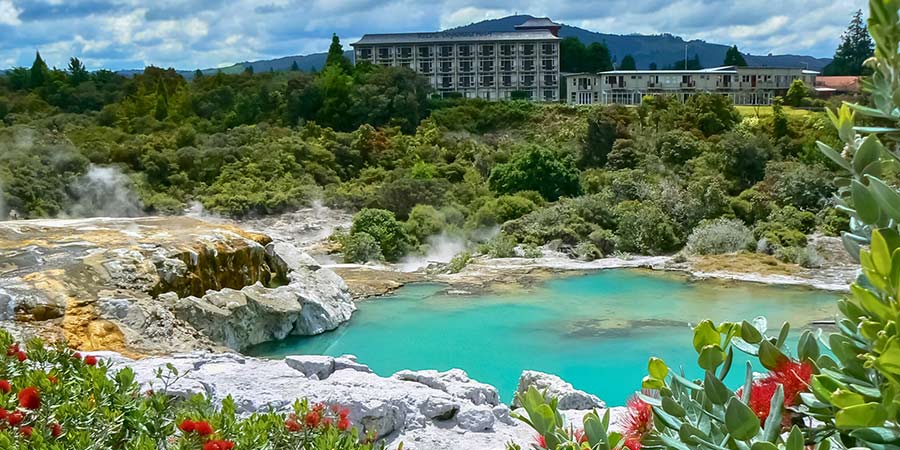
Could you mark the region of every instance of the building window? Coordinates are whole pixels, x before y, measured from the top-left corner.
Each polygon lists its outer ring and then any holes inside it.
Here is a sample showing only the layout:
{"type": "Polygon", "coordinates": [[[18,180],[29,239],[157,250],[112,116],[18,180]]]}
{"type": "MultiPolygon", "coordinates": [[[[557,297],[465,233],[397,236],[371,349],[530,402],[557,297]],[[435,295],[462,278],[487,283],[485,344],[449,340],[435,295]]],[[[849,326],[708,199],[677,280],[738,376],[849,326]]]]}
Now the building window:
{"type": "Polygon", "coordinates": [[[481,87],[493,87],[494,85],[494,77],[492,76],[482,76],[481,79],[481,87]]]}
{"type": "Polygon", "coordinates": [[[471,57],[473,54],[472,46],[468,45],[463,45],[458,48],[458,53],[460,57],[471,57]]]}
{"type": "Polygon", "coordinates": [[[391,56],[391,49],[389,48],[379,48],[378,51],[378,57],[383,59],[390,58],[391,56]]]}
{"type": "Polygon", "coordinates": [[[473,65],[472,61],[460,61],[459,64],[460,72],[472,72],[473,70],[473,65]]]}
{"type": "Polygon", "coordinates": [[[441,77],[441,81],[440,86],[441,88],[448,89],[453,87],[453,77],[447,76],[443,76],[445,77],[441,77]]]}
{"type": "Polygon", "coordinates": [[[522,47],[522,55],[527,56],[533,56],[535,52],[535,48],[534,44],[524,44],[522,47]]]}
{"type": "Polygon", "coordinates": [[[512,71],[514,70],[514,66],[513,61],[505,60],[506,61],[501,61],[501,71],[507,72],[512,71]]]}
{"type": "Polygon", "coordinates": [[[444,73],[452,72],[453,68],[452,65],[452,61],[444,61],[440,62],[440,71],[444,73]]]}
{"type": "Polygon", "coordinates": [[[493,57],[494,55],[494,45],[482,45],[481,48],[480,52],[481,56],[488,57],[493,57]]]}
{"type": "Polygon", "coordinates": [[[530,87],[534,85],[535,76],[531,75],[521,76],[522,85],[526,87],[530,87]]]}
{"type": "Polygon", "coordinates": [[[557,83],[557,79],[555,75],[544,75],[543,82],[544,84],[548,86],[552,86],[556,84],[557,83]]]}
{"type": "Polygon", "coordinates": [[[553,44],[542,44],[542,53],[545,55],[551,55],[555,54],[555,45],[553,44]]]}
{"type": "Polygon", "coordinates": [[[432,73],[433,69],[433,66],[431,62],[420,62],[419,65],[419,71],[422,73],[432,73]]]}
{"type": "Polygon", "coordinates": [[[525,71],[533,71],[535,68],[534,60],[523,60],[522,63],[522,70],[525,71]]]}
{"type": "Polygon", "coordinates": [[[556,69],[556,67],[555,60],[551,59],[545,59],[543,60],[542,61],[542,70],[547,71],[552,71],[556,69]]]}
{"type": "Polygon", "coordinates": [[[412,58],[412,48],[408,47],[403,47],[399,48],[399,58],[407,59],[408,58],[412,58]]]}
{"type": "Polygon", "coordinates": [[[453,47],[451,46],[441,46],[439,52],[439,56],[442,57],[452,57],[453,55],[453,47]]]}
{"type": "Polygon", "coordinates": [[[554,90],[544,90],[543,93],[543,97],[545,101],[550,101],[554,100],[555,92],[554,90]]]}
{"type": "Polygon", "coordinates": [[[472,78],[468,76],[461,76],[459,79],[459,86],[462,88],[467,88],[472,87],[472,78]]]}
{"type": "Polygon", "coordinates": [[[481,61],[480,67],[480,71],[485,72],[493,72],[494,70],[494,61],[481,61]]]}
{"type": "Polygon", "coordinates": [[[418,50],[418,57],[421,58],[431,58],[433,55],[432,48],[430,47],[419,47],[418,50]]]}
{"type": "Polygon", "coordinates": [[[501,56],[510,56],[514,55],[515,51],[515,46],[511,44],[501,44],[500,48],[500,52],[501,56]]]}
{"type": "Polygon", "coordinates": [[[508,75],[504,75],[503,77],[502,75],[501,82],[503,87],[511,87],[513,83],[512,82],[512,76],[508,75]]]}
{"type": "Polygon", "coordinates": [[[372,58],[372,49],[368,48],[364,48],[359,50],[358,54],[358,58],[367,60],[372,58]]]}

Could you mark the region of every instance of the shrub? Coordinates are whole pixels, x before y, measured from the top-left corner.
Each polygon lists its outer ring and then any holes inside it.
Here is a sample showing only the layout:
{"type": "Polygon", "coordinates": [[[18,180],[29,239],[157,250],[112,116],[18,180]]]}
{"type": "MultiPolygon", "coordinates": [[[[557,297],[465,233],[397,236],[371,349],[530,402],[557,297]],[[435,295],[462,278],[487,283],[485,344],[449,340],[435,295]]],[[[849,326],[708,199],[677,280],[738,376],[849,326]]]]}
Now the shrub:
{"type": "Polygon", "coordinates": [[[801,247],[795,246],[789,246],[787,247],[781,247],[775,250],[774,256],[781,261],[796,264],[806,268],[818,268],[822,266],[822,260],[812,246],[801,247]]]}
{"type": "Polygon", "coordinates": [[[389,261],[396,261],[405,254],[408,246],[408,239],[401,225],[390,211],[366,208],[362,210],[354,216],[353,223],[349,234],[366,233],[373,237],[378,244],[385,259],[389,261]]]}
{"type": "Polygon", "coordinates": [[[849,230],[850,226],[850,219],[847,215],[832,207],[828,207],[821,210],[817,215],[817,219],[818,227],[822,233],[828,236],[840,236],[841,232],[849,230]]]}
{"type": "Polygon", "coordinates": [[[596,259],[601,258],[603,255],[599,249],[593,243],[589,242],[581,242],[574,248],[573,253],[576,258],[583,261],[592,261],[596,259]]]}
{"type": "Polygon", "coordinates": [[[645,254],[658,254],[674,250],[681,243],[675,231],[675,225],[671,220],[659,207],[647,202],[626,201],[619,204],[615,209],[615,215],[618,223],[617,234],[617,248],[623,251],[645,254]]]}
{"type": "Polygon", "coordinates": [[[501,233],[500,233],[486,243],[479,246],[479,251],[487,255],[492,258],[510,258],[516,256],[515,250],[517,243],[514,237],[501,233]]]}
{"type": "Polygon", "coordinates": [[[573,196],[580,193],[580,187],[577,169],[569,158],[564,158],[548,149],[532,145],[519,149],[508,163],[500,164],[493,169],[488,180],[491,190],[503,194],[510,194],[522,191],[537,191],[547,200],[554,201],[563,196],[573,196]]]}
{"type": "Polygon", "coordinates": [[[698,225],[689,235],[685,249],[686,253],[701,255],[732,253],[748,249],[754,242],[751,231],[739,220],[735,219],[720,218],[698,225]]]}
{"type": "Polygon", "coordinates": [[[756,226],[753,231],[754,238],[758,240],[764,240],[770,245],[776,247],[802,247],[806,245],[806,235],[802,232],[779,223],[767,222],[763,222],[756,226]]]}
{"type": "Polygon", "coordinates": [[[446,226],[445,220],[442,214],[432,206],[428,205],[416,205],[411,211],[409,217],[404,225],[404,229],[407,235],[421,244],[430,236],[439,234],[446,226]]]}
{"type": "Polygon", "coordinates": [[[600,228],[602,229],[597,229],[591,232],[588,237],[590,243],[594,245],[602,255],[609,255],[616,251],[616,236],[612,231],[600,228]]]}
{"type": "Polygon", "coordinates": [[[541,258],[543,255],[543,253],[539,247],[533,244],[526,244],[521,246],[521,256],[525,258],[541,258]]]}
{"type": "MultiPolygon", "coordinates": [[[[182,450],[257,448],[262,441],[271,448],[302,448],[312,450],[362,450],[381,449],[384,445],[360,442],[358,431],[350,424],[349,411],[337,405],[310,404],[305,400],[297,400],[290,414],[270,412],[238,416],[234,402],[229,395],[217,406],[204,394],[196,394],[188,399],[168,395],[164,389],[143,391],[130,367],[113,371],[102,358],[81,355],[63,347],[49,348],[36,339],[24,347],[15,342],[6,331],[0,329],[0,348],[7,350],[0,358],[0,409],[3,413],[3,425],[0,429],[0,448],[13,450],[36,449],[86,450],[91,449],[182,450]]],[[[158,386],[166,386],[180,376],[173,367],[159,373],[158,386]]]]}
{"type": "Polygon", "coordinates": [[[451,273],[458,273],[464,269],[469,263],[472,259],[472,255],[468,251],[464,251],[451,259],[448,266],[448,271],[451,273]]]}
{"type": "Polygon", "coordinates": [[[383,259],[382,250],[377,240],[372,236],[365,232],[359,232],[345,236],[341,241],[343,257],[343,261],[347,263],[365,263],[371,261],[378,261],[383,259]]]}

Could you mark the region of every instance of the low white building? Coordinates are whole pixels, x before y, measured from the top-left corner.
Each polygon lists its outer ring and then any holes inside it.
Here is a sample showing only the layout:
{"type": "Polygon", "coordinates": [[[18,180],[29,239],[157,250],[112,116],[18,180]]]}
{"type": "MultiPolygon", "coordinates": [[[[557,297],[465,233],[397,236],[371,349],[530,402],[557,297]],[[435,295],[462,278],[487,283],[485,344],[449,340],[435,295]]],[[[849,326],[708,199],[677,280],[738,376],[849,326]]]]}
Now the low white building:
{"type": "Polygon", "coordinates": [[[570,104],[609,104],[640,105],[646,95],[674,96],[683,101],[697,93],[716,93],[729,96],[735,105],[769,105],[776,96],[784,96],[793,81],[800,78],[809,87],[815,86],[817,72],[798,68],[726,66],[699,70],[637,70],[566,74],[562,75],[566,86],[566,102],[570,104]]]}

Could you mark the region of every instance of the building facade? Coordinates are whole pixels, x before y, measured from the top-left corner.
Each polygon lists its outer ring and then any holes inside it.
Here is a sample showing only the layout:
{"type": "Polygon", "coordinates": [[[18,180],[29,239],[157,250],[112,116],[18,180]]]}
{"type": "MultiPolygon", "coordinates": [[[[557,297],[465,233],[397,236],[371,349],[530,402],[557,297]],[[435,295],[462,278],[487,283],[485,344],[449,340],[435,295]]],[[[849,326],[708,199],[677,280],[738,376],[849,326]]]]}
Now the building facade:
{"type": "Polygon", "coordinates": [[[565,74],[566,102],[570,104],[609,104],[640,105],[645,96],[652,95],[674,96],[683,101],[697,93],[717,93],[729,96],[735,105],[769,105],[776,96],[784,96],[794,80],[800,79],[809,87],[815,86],[817,72],[798,68],[754,67],[726,66],[700,70],[656,70],[612,71],[597,73],[565,74]]]}
{"type": "Polygon", "coordinates": [[[355,63],[366,62],[384,66],[407,67],[428,78],[435,92],[445,97],[456,96],[494,100],[525,98],[541,101],[559,101],[560,74],[558,24],[545,18],[530,20],[516,27],[516,31],[485,33],[452,33],[448,32],[384,34],[367,34],[353,44],[355,63]]]}

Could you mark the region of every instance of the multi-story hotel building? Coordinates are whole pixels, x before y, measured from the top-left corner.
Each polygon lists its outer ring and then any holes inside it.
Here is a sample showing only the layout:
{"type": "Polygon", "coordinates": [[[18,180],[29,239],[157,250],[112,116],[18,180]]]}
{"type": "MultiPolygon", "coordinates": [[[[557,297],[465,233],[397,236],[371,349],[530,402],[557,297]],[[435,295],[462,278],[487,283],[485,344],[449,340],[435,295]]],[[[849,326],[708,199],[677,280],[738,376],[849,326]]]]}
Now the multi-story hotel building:
{"type": "Polygon", "coordinates": [[[356,63],[365,62],[386,66],[407,67],[428,78],[436,92],[443,96],[457,96],[495,100],[522,97],[543,101],[559,101],[559,25],[546,18],[528,20],[511,32],[469,33],[436,32],[428,33],[367,34],[352,45],[356,63]]]}
{"type": "Polygon", "coordinates": [[[570,104],[612,104],[639,105],[646,95],[663,95],[674,96],[683,101],[692,95],[700,92],[717,93],[729,96],[735,105],[769,105],[776,96],[784,96],[793,81],[799,79],[811,88],[815,85],[817,72],[798,68],[756,67],[726,66],[700,70],[655,70],[612,71],[597,73],[564,74],[566,86],[566,102],[570,104]]]}

